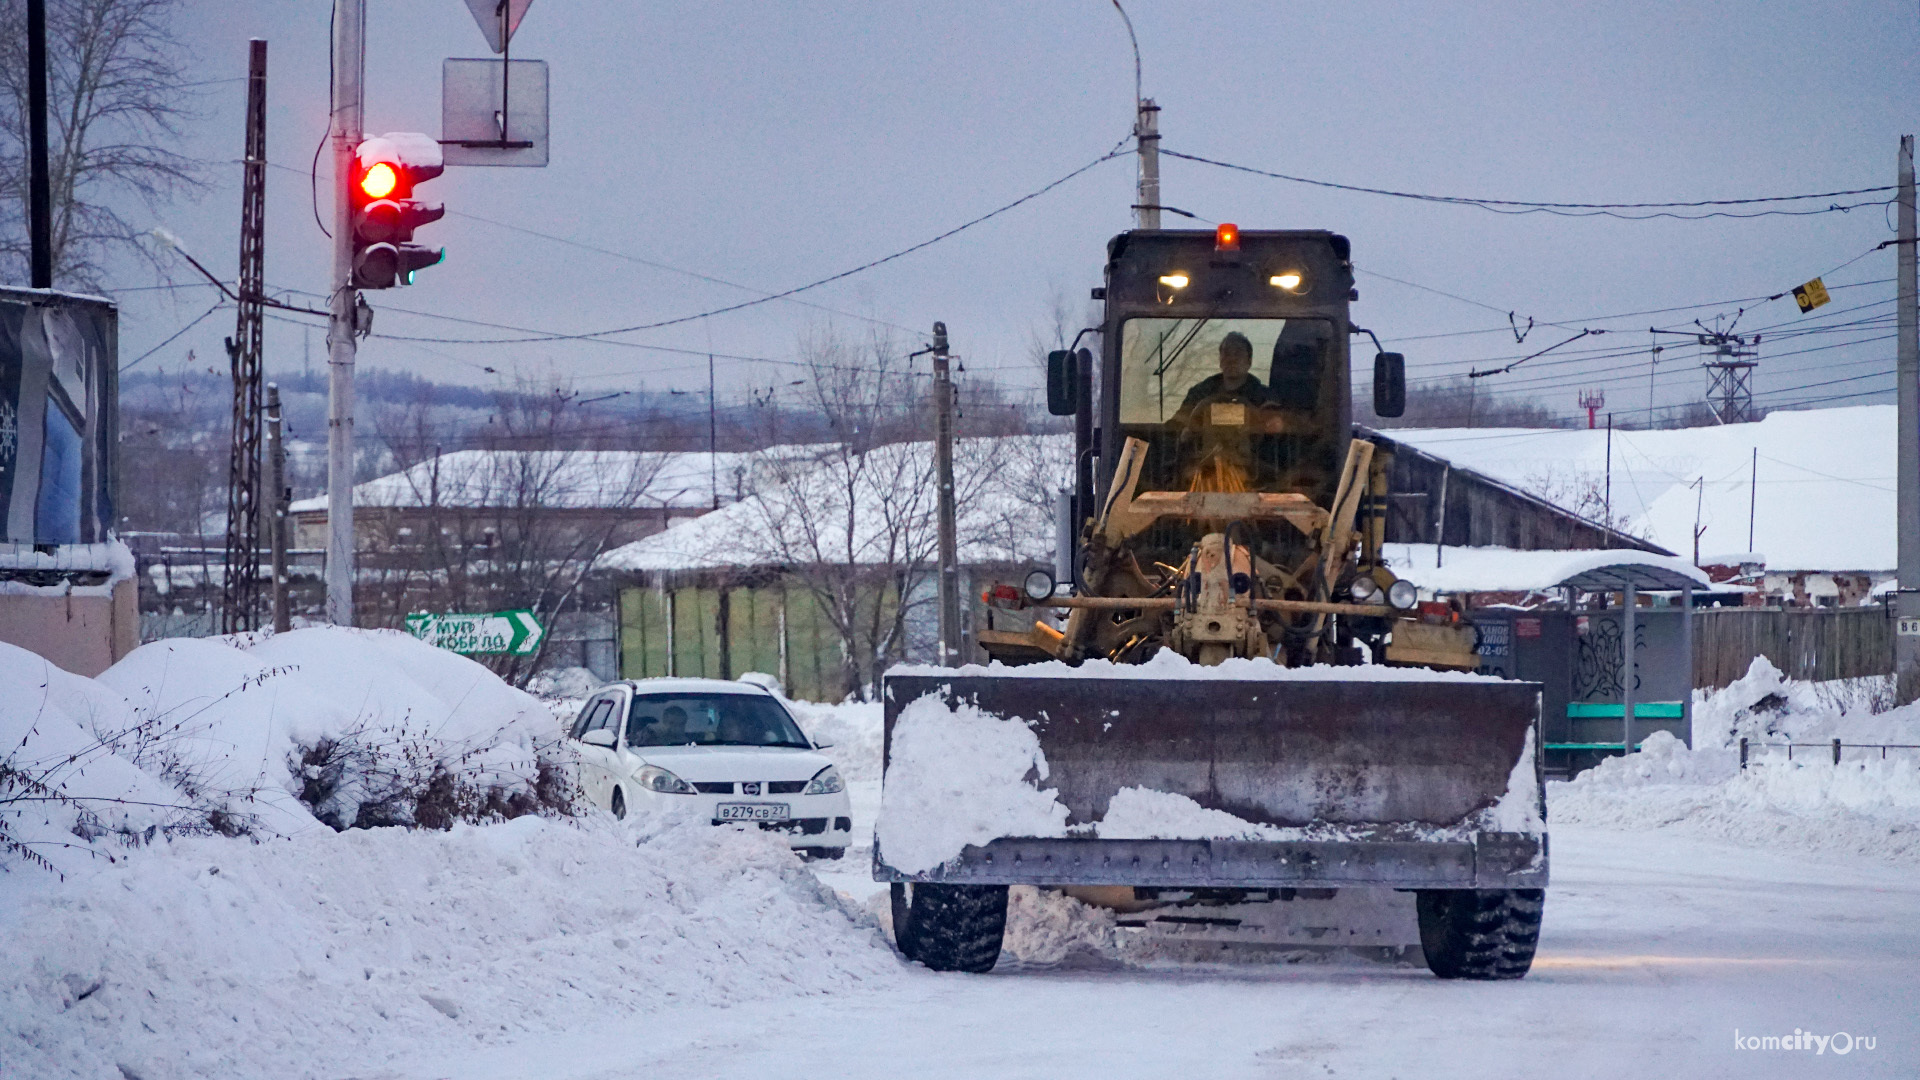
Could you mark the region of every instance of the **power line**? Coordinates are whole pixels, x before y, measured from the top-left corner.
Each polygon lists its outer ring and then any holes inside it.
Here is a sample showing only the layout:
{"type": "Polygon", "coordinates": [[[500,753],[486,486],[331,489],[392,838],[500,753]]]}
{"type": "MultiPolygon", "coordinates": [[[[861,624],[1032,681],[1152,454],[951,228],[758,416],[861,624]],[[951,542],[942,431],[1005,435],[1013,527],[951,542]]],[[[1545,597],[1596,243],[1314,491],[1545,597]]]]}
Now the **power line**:
{"type": "Polygon", "coordinates": [[[1608,216],[1630,220],[1645,220],[1662,217],[1691,220],[1715,217],[1746,218],[1775,215],[1802,216],[1848,210],[1867,205],[1879,205],[1884,199],[1810,210],[1768,210],[1745,213],[1717,211],[1690,215],[1670,212],[1675,209],[1786,203],[1893,191],[1892,185],[1795,195],[1689,201],[1626,203],[1569,203],[1435,195],[1339,183],[1279,173],[1160,148],[1160,152],[1168,156],[1248,174],[1324,188],[1476,208],[1504,214],[1547,213],[1572,217],[1608,216]],[[1633,215],[1617,213],[1618,210],[1655,209],[1660,213],[1633,215]]]}
{"type": "Polygon", "coordinates": [[[622,327],[576,334],[544,334],[519,338],[479,339],[417,339],[449,344],[477,344],[494,345],[535,343],[548,341],[589,340],[682,324],[750,308],[776,300],[781,300],[862,273],[932,246],[1038,198],[1108,161],[1129,155],[1132,151],[1117,148],[1035,190],[928,239],[852,268],[829,275],[805,284],[750,300],[679,317],[622,327]]]}
{"type": "Polygon", "coordinates": [[[173,342],[218,310],[226,306],[227,301],[223,298],[200,315],[183,326],[169,337],[126,364],[120,366],[117,370],[124,373],[173,342]]]}

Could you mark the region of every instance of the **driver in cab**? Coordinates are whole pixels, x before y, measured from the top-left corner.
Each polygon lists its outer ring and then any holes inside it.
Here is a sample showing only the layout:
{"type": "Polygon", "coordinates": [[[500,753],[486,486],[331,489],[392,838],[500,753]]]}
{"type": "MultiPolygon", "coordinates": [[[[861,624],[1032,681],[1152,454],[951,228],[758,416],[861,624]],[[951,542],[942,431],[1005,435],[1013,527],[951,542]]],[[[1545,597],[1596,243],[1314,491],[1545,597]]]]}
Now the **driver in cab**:
{"type": "Polygon", "coordinates": [[[1284,431],[1285,419],[1274,406],[1272,393],[1251,373],[1252,350],[1251,341],[1237,330],[1222,337],[1218,349],[1220,372],[1202,380],[1189,391],[1180,407],[1169,421],[1169,425],[1179,430],[1196,430],[1212,427],[1241,427],[1253,432],[1272,434],[1284,431]]]}

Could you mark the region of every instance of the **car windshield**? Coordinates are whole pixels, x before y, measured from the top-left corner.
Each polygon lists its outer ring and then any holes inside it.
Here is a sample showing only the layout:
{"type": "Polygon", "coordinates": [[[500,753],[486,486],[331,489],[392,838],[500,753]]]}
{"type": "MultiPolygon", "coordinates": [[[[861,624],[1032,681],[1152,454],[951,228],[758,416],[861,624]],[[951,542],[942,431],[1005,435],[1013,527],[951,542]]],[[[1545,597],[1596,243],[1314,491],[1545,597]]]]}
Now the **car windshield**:
{"type": "Polygon", "coordinates": [[[675,746],[684,745],[777,747],[811,749],[810,743],[783,707],[770,697],[746,694],[642,694],[635,697],[629,715],[625,742],[630,746],[675,746]]]}

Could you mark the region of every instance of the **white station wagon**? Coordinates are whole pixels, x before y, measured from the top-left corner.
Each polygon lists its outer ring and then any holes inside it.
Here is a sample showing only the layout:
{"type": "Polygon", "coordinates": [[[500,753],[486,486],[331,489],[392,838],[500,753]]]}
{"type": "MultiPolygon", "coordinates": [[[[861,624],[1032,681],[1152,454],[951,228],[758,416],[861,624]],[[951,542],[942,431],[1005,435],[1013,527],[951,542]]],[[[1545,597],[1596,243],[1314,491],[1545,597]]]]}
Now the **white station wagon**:
{"type": "Polygon", "coordinates": [[[850,803],[842,781],[834,766],[806,736],[778,698],[760,685],[711,679],[655,678],[609,683],[587,700],[570,733],[580,759],[580,784],[587,799],[621,819],[634,808],[694,806],[705,812],[713,824],[756,823],[764,830],[785,832],[792,847],[811,857],[840,858],[851,840],[850,803]]]}

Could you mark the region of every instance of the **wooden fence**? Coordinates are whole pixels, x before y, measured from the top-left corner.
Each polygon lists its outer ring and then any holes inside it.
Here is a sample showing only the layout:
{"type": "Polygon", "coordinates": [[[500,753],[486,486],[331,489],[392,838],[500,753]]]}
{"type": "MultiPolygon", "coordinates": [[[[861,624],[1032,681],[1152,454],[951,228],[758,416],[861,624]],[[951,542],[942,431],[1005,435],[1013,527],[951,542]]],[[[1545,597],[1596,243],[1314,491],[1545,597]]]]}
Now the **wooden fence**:
{"type": "Polygon", "coordinates": [[[1828,609],[1722,608],[1698,610],[1694,617],[1694,686],[1703,689],[1724,687],[1746,673],[1754,657],[1764,655],[1788,677],[1803,680],[1824,680],[1890,674],[1893,669],[1894,622],[1882,606],[1828,609]]]}

